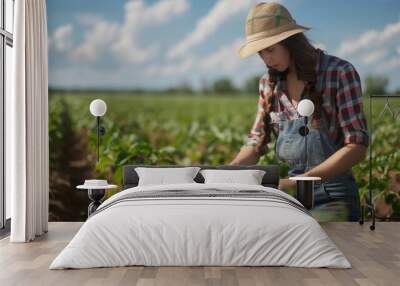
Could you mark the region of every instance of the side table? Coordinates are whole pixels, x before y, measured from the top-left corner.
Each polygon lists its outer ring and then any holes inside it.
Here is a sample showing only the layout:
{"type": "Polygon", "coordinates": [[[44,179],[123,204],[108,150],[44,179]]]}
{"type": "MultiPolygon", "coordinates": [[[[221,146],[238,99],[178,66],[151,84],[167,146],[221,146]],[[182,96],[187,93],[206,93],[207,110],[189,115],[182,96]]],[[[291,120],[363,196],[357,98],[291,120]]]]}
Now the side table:
{"type": "Polygon", "coordinates": [[[314,206],[314,185],[315,181],[320,181],[321,179],[320,177],[296,176],[288,178],[292,180],[296,181],[297,185],[296,192],[296,198],[308,209],[312,209],[314,206]]]}
{"type": "Polygon", "coordinates": [[[85,183],[76,187],[78,189],[86,189],[88,192],[88,196],[91,201],[91,202],[88,207],[88,218],[100,205],[105,195],[105,190],[110,189],[117,188],[117,185],[108,184],[106,180],[85,180],[85,183]]]}

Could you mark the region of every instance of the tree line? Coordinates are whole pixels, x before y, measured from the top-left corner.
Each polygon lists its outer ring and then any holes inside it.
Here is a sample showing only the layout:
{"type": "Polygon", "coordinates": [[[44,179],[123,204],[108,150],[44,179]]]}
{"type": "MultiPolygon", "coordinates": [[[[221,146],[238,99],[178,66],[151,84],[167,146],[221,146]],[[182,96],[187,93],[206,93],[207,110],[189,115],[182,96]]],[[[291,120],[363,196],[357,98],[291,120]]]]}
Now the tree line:
{"type": "MultiPolygon", "coordinates": [[[[149,89],[143,88],[121,89],[97,89],[93,88],[71,89],[62,89],[54,87],[49,87],[49,91],[55,92],[58,94],[73,92],[85,92],[85,94],[89,95],[93,93],[98,94],[101,92],[105,94],[113,93],[140,94],[188,94],[208,94],[229,95],[242,94],[251,95],[258,94],[259,82],[261,75],[253,75],[246,79],[242,85],[243,86],[236,86],[230,77],[221,77],[209,83],[205,82],[202,83],[200,89],[194,89],[190,83],[186,82],[181,83],[174,86],[163,89],[149,89]]],[[[385,76],[374,74],[368,74],[365,78],[362,84],[363,93],[366,97],[372,94],[377,95],[400,95],[400,87],[399,87],[393,91],[388,92],[389,79],[385,76]]]]}

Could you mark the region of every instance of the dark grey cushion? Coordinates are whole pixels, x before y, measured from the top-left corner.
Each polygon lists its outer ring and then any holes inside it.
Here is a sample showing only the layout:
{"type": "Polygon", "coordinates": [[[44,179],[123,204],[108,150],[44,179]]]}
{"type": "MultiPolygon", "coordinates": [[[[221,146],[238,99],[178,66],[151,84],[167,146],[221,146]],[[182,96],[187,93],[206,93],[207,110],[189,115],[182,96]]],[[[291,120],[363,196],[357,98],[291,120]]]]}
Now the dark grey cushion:
{"type": "MultiPolygon", "coordinates": [[[[254,169],[267,171],[262,180],[262,185],[269,187],[277,188],[279,183],[279,165],[221,165],[217,166],[205,165],[190,165],[186,166],[182,165],[127,165],[123,167],[123,188],[125,189],[137,186],[139,179],[138,175],[134,169],[137,167],[152,167],[163,168],[170,167],[168,168],[191,167],[199,167],[202,169],[214,169],[237,170],[241,170],[254,169]]],[[[204,183],[204,179],[199,170],[199,172],[194,180],[199,183],[204,183]]]]}

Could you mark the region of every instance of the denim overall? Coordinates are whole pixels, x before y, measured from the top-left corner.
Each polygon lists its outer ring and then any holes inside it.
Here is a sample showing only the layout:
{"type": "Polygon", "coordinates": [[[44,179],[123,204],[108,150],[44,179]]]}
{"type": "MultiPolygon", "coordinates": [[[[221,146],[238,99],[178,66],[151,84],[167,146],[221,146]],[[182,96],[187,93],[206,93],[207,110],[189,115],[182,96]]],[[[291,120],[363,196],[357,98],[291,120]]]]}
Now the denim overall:
{"type": "MultiPolygon", "coordinates": [[[[279,134],[275,144],[275,158],[285,162],[289,167],[288,175],[291,176],[302,174],[320,164],[337,151],[340,147],[335,147],[329,136],[325,112],[321,112],[322,116],[321,124],[321,128],[315,128],[311,127],[312,115],[308,118],[307,126],[310,132],[307,135],[307,145],[305,137],[299,133],[299,129],[306,124],[303,116],[293,120],[281,120],[279,123],[279,134]],[[307,146],[307,163],[305,153],[305,145],[307,146]]],[[[351,170],[349,170],[336,177],[331,178],[323,183],[316,180],[314,190],[314,207],[310,212],[320,221],[333,221],[337,220],[358,221],[360,216],[360,211],[359,190],[351,170]]],[[[327,62],[327,56],[321,52],[320,69],[326,70],[327,62]]],[[[319,86],[323,79],[324,73],[322,72],[318,81],[319,86]]],[[[301,100],[305,97],[303,93],[301,100]]]]}

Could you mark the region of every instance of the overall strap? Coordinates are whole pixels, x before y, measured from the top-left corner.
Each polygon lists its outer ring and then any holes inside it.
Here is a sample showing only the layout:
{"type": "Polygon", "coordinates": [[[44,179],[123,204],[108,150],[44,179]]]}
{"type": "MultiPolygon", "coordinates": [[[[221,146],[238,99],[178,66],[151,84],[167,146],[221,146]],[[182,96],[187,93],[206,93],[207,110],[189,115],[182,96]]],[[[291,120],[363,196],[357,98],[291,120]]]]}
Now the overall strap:
{"type": "Polygon", "coordinates": [[[320,75],[318,79],[317,85],[318,85],[321,90],[322,90],[324,79],[325,81],[326,75],[325,71],[327,70],[329,62],[329,56],[323,52],[321,50],[320,55],[320,66],[318,71],[320,75]]]}
{"type": "MultiPolygon", "coordinates": [[[[329,59],[330,59],[329,55],[320,50],[319,66],[318,73],[318,77],[317,81],[316,88],[319,92],[323,93],[324,87],[324,85],[326,81],[326,70],[328,69],[329,63],[329,59]]],[[[324,109],[322,107],[322,117],[326,117],[326,114],[324,109]]],[[[323,100],[322,97],[321,100],[323,100]]],[[[325,121],[327,120],[322,120],[325,121]]]]}

